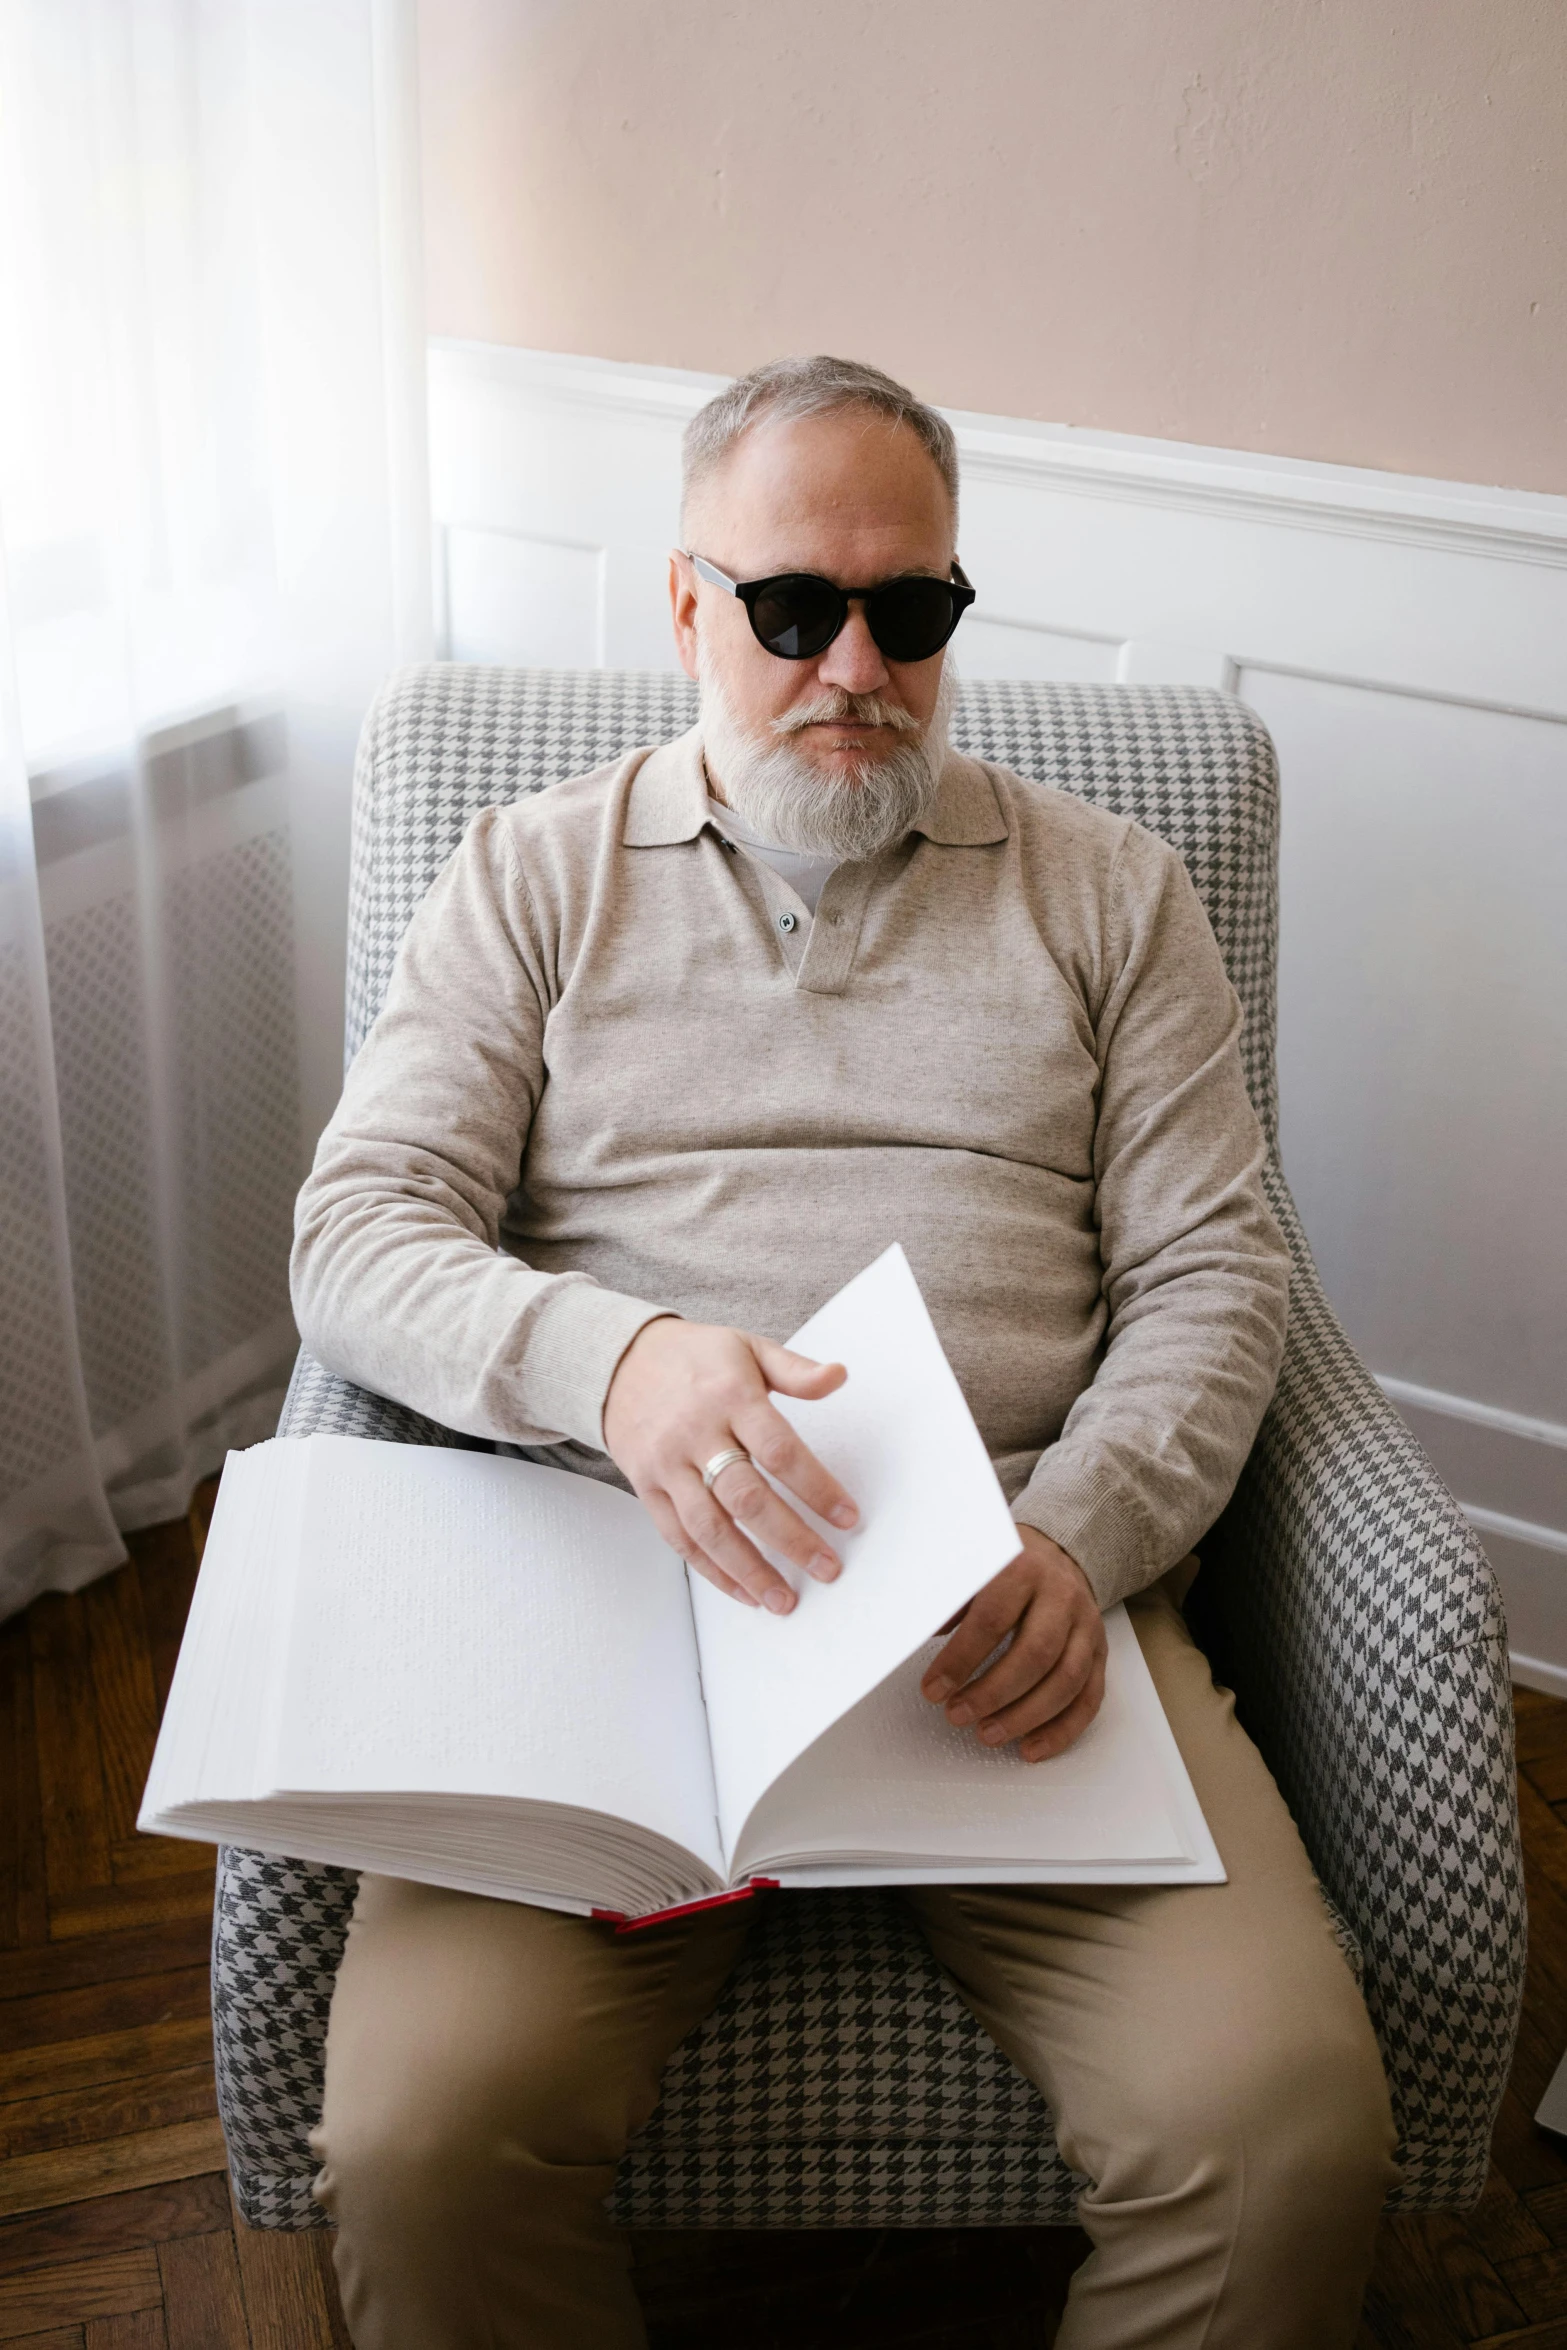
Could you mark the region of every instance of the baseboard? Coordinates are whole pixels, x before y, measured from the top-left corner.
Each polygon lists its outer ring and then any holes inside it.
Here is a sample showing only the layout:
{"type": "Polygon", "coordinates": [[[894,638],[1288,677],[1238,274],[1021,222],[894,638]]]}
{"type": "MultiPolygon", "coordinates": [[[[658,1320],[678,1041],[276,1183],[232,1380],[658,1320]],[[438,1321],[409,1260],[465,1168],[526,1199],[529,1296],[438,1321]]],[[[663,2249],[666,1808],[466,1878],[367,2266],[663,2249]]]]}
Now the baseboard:
{"type": "Polygon", "coordinates": [[[1497,1576],[1508,1618],[1513,1679],[1520,1685],[1567,1698],[1567,1427],[1510,1409],[1379,1374],[1378,1382],[1420,1439],[1478,1535],[1497,1576]]]}
{"type": "Polygon", "coordinates": [[[1567,1700],[1567,1667],[1513,1651],[1510,1655],[1510,1673],[1515,1684],[1536,1692],[1567,1700]]]}
{"type": "Polygon", "coordinates": [[[1496,1574],[1504,1605],[1515,1676],[1523,1685],[1567,1696],[1567,1555],[1553,1544],[1543,1544],[1481,1525],[1470,1512],[1479,1539],[1496,1574]]]}

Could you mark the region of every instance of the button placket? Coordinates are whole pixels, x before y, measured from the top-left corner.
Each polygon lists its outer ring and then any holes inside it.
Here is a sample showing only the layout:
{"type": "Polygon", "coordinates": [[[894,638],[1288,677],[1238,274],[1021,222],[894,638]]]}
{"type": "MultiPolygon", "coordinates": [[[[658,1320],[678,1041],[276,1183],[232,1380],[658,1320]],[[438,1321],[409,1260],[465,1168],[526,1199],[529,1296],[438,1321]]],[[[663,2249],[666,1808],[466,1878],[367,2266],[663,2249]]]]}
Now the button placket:
{"type": "Polygon", "coordinates": [[[880,859],[864,864],[839,866],[829,877],[823,889],[808,944],[797,975],[797,985],[812,993],[835,994],[843,991],[853,965],[864,915],[880,864],[880,859]]]}
{"type": "Polygon", "coordinates": [[[813,933],[813,923],[808,910],[784,881],[762,860],[742,851],[760,889],[771,930],[792,977],[798,982],[801,964],[813,933]]]}
{"type": "Polygon", "coordinates": [[[742,891],[760,908],[777,949],[781,952],[791,976],[796,980],[812,929],[809,911],[776,873],[742,844],[732,842],[711,825],[712,836],[725,853],[742,891]]]}

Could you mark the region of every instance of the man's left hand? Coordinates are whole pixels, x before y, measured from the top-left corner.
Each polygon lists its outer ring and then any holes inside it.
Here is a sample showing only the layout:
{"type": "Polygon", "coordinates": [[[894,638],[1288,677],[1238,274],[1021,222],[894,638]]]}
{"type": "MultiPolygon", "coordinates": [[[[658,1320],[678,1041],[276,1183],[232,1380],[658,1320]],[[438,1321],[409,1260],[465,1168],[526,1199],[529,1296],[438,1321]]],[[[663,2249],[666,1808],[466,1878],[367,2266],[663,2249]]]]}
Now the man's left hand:
{"type": "Polygon", "coordinates": [[[1066,1552],[1035,1528],[1019,1525],[1023,1551],[972,1599],[948,1642],[923,1677],[922,1694],[943,1706],[954,1727],[975,1726],[982,1742],[997,1747],[1019,1740],[1023,1760],[1036,1763],[1061,1753],[1072,1744],[1097,1714],[1103,1699],[1107,1646],[1102,1614],[1084,1572],[1066,1552]],[[1010,1646],[978,1680],[971,1678],[1009,1632],[1010,1646]]]}

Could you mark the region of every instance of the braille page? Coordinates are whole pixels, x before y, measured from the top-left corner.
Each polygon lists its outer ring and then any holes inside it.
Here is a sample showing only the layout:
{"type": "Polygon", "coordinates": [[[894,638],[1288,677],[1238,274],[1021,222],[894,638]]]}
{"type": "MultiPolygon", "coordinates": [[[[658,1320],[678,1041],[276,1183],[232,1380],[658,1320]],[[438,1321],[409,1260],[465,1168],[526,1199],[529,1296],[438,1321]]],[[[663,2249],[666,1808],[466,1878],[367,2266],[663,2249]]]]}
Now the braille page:
{"type": "Polygon", "coordinates": [[[676,1841],[721,1878],[713,1783],[685,1572],[637,1501],[613,1488],[549,1468],[490,1455],[313,1435],[299,1567],[273,1766],[276,1790],[502,1797],[601,1810],[676,1841]]]}
{"type": "Polygon", "coordinates": [[[789,1343],[814,1359],[842,1361],[850,1374],[839,1392],[815,1404],[774,1396],[774,1403],[861,1506],[860,1528],[848,1535],[820,1527],[845,1562],[838,1581],[825,1586],[784,1568],[800,1598],[789,1617],[745,1608],[694,1576],[691,1584],[725,1852],[733,1852],[747,1817],[768,1786],[838,1718],[872,1690],[1019,1551],[1018,1532],[901,1247],[894,1246],[836,1295],[789,1343]]]}
{"type": "Polygon", "coordinates": [[[932,1641],[840,1720],[773,1785],[752,1816],[735,1859],[736,1869],[783,1875],[786,1881],[829,1882],[846,1868],[861,1882],[863,1869],[878,1863],[898,1881],[943,1875],[970,1882],[976,1868],[997,1869],[1007,1882],[1211,1881],[1223,1874],[1124,1606],[1106,1615],[1108,1654],[1104,1702],[1092,1725],[1063,1755],[1031,1766],[1013,1748],[990,1750],[922,1697],[918,1683],[940,1646],[932,1641]]]}
{"type": "Polygon", "coordinates": [[[170,1807],[205,1801],[247,1799],[267,1791],[257,1774],[269,1748],[277,1673],[287,1629],[303,1489],[301,1447],[273,1441],[228,1456],[139,1821],[147,1832],[179,1833],[166,1816],[170,1807]]]}

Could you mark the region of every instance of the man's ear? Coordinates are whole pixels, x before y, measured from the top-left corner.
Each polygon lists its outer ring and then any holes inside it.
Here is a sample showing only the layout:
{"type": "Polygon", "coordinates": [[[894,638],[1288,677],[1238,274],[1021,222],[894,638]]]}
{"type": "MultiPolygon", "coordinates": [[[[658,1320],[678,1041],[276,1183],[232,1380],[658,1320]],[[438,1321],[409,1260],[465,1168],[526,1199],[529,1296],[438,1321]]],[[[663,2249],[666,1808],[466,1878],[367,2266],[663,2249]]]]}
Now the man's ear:
{"type": "Polygon", "coordinates": [[[697,585],[694,571],[687,557],[679,550],[671,550],[669,565],[669,583],[673,629],[677,653],[686,675],[694,681],[698,678],[697,585]]]}

